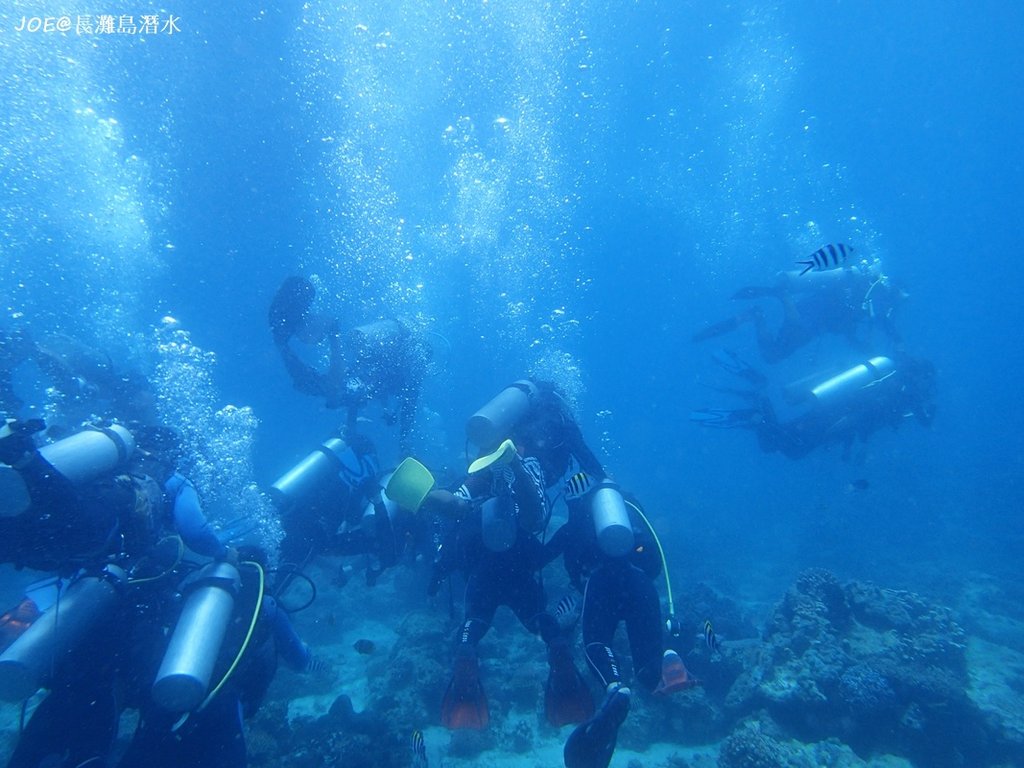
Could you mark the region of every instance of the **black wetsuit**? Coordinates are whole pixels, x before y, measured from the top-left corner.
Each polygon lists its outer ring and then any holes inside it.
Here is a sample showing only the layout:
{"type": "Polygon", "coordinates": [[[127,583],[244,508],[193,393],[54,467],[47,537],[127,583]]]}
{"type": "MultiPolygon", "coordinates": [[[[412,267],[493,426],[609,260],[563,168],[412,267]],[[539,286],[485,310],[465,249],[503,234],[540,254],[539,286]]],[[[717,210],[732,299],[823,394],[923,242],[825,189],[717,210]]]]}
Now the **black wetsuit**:
{"type": "Polygon", "coordinates": [[[935,371],[930,362],[899,358],[894,373],[870,386],[856,390],[838,402],[816,404],[804,414],[784,422],[778,420],[769,402],[763,398],[759,404],[758,419],[748,422],[756,432],[761,450],[768,453],[777,451],[790,458],[800,459],[819,447],[836,444],[842,445],[846,457],[856,441],[866,442],[870,435],[886,426],[896,428],[911,414],[923,425],[929,425],[935,412],[932,403],[935,371]]]}
{"type": "Polygon", "coordinates": [[[356,554],[336,534],[345,521],[354,526],[360,521],[369,496],[377,490],[378,464],[375,448],[368,439],[352,437],[346,447],[331,482],[316,490],[313,496],[298,503],[282,502],[279,509],[285,535],[280,548],[280,562],[304,568],[317,554],[356,554]]]}
{"type": "Polygon", "coordinates": [[[565,566],[572,583],[583,590],[582,632],[586,655],[592,670],[605,686],[622,680],[621,667],[612,650],[614,634],[620,622],[625,622],[636,677],[648,690],[654,690],[660,681],[663,644],[660,601],[653,580],[660,572],[661,566],[656,547],[646,527],[633,510],[629,509],[634,535],[634,550],[624,557],[610,557],[601,550],[589,509],[582,503],[571,505],[569,520],[555,534],[547,545],[549,559],[563,553],[565,566]]]}
{"type": "Polygon", "coordinates": [[[501,604],[509,607],[529,631],[549,642],[558,634],[557,622],[546,612],[547,598],[540,576],[541,569],[552,557],[534,533],[525,530],[518,522],[527,519],[546,522],[548,506],[541,483],[539,467],[535,461],[517,459],[520,463],[514,473],[510,496],[504,500],[495,498],[495,488],[504,481],[494,479],[488,470],[468,477],[457,493],[473,505],[472,511],[453,528],[443,550],[448,556],[438,564],[435,580],[453,570],[461,570],[466,577],[465,622],[458,642],[475,646],[490,627],[497,609],[501,604]],[[506,550],[497,551],[487,545],[483,528],[486,523],[482,503],[501,503],[511,505],[506,511],[515,519],[515,537],[506,550]],[[522,469],[522,463],[532,466],[532,470],[522,469]]]}
{"type": "Polygon", "coordinates": [[[758,346],[764,360],[769,363],[777,363],[825,333],[844,336],[855,349],[863,349],[869,340],[865,329],[878,328],[897,346],[901,343],[893,321],[893,311],[902,294],[887,281],[856,268],[843,270],[839,275],[810,275],[803,279],[797,278],[774,293],[782,305],[783,321],[776,331],[772,331],[761,314],[754,315],[758,346]]]}
{"type": "MultiPolygon", "coordinates": [[[[132,661],[127,687],[132,704],[140,709],[140,720],[130,746],[118,764],[119,768],[242,768],[248,764],[242,720],[255,714],[276,672],[279,656],[297,670],[305,669],[310,657],[306,646],[298,639],[285,612],[269,596],[265,596],[252,634],[240,663],[221,688],[200,711],[193,712],[180,724],[181,714],[163,710],[151,698],[150,689],[166,649],[169,633],[177,621],[177,605],[166,600],[164,611],[148,610],[137,618],[135,635],[132,642],[132,661]]],[[[255,568],[241,565],[242,585],[211,681],[211,691],[223,678],[246,638],[258,594],[255,568]]]]}

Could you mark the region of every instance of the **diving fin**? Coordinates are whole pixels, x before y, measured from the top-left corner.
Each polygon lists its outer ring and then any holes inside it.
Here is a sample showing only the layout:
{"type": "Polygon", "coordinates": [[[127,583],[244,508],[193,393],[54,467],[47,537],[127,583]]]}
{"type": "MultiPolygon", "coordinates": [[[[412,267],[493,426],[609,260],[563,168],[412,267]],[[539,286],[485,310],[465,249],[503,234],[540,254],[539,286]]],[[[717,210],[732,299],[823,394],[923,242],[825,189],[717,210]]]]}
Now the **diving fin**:
{"type": "Polygon", "coordinates": [[[704,409],[689,412],[689,421],[698,423],[702,426],[722,429],[743,428],[754,428],[760,423],[764,421],[763,415],[759,409],[704,409]]]}
{"type": "Polygon", "coordinates": [[[472,647],[459,652],[456,656],[453,675],[443,698],[441,715],[442,723],[445,727],[452,730],[468,729],[481,730],[489,724],[489,711],[486,696],[480,682],[478,658],[472,647]]]}
{"type": "Polygon", "coordinates": [[[517,454],[514,443],[510,439],[506,439],[496,450],[489,454],[479,457],[471,463],[468,469],[470,475],[491,467],[500,466],[511,463],[517,454]]]}
{"type": "Polygon", "coordinates": [[[563,751],[565,768],[606,768],[609,764],[616,745],[618,730],[628,714],[630,703],[630,692],[628,688],[620,686],[613,689],[595,715],[575,729],[569,737],[563,751]]]}
{"type": "Polygon", "coordinates": [[[571,649],[567,641],[561,638],[550,643],[548,651],[549,673],[545,690],[545,709],[547,720],[551,725],[558,727],[573,723],[582,723],[594,714],[594,705],[588,686],[574,665],[571,649]]]}

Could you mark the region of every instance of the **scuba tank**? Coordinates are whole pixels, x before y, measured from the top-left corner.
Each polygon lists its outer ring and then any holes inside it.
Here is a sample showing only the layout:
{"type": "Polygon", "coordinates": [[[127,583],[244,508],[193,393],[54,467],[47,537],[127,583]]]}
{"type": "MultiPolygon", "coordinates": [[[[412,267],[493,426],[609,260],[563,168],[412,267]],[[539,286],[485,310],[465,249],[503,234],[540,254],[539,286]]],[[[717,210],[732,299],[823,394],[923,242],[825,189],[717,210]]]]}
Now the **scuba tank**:
{"type": "Polygon", "coordinates": [[[627,555],[634,548],[634,534],[623,496],[616,485],[606,482],[600,484],[593,490],[590,505],[592,518],[599,546],[606,555],[613,557],[621,557],[627,555]]]}
{"type": "Polygon", "coordinates": [[[488,448],[496,446],[506,437],[520,420],[528,413],[539,391],[532,381],[524,379],[515,382],[507,387],[470,417],[466,424],[466,435],[470,442],[481,448],[488,448]]]}
{"type": "Polygon", "coordinates": [[[118,566],[109,563],[101,572],[84,574],[72,581],[63,595],[24,631],[0,656],[0,698],[9,701],[22,701],[47,682],[48,675],[66,655],[103,621],[110,618],[118,606],[120,594],[127,581],[126,573],[118,566]]]}
{"type": "Polygon", "coordinates": [[[100,475],[113,469],[128,459],[135,449],[134,439],[130,432],[121,425],[113,424],[105,428],[93,427],[51,444],[41,447],[38,451],[42,458],[62,475],[74,484],[80,484],[96,478],[100,475]]]}
{"type": "MultiPolygon", "coordinates": [[[[135,448],[134,438],[128,430],[119,424],[113,424],[108,427],[91,427],[61,440],[39,448],[37,453],[46,463],[73,484],[80,485],[116,468],[130,457],[135,448]]],[[[3,464],[0,468],[0,516],[12,516],[20,514],[29,508],[31,500],[27,484],[19,471],[3,464]]]]}
{"type": "Polygon", "coordinates": [[[330,438],[277,480],[269,490],[269,495],[279,510],[304,500],[345,468],[344,454],[353,454],[344,441],[339,438],[330,438]]]}
{"type": "Polygon", "coordinates": [[[185,602],[152,687],[152,699],[166,710],[179,713],[191,711],[201,704],[208,690],[213,670],[219,656],[224,637],[233,613],[235,600],[241,585],[240,575],[236,567],[226,562],[214,562],[205,566],[186,581],[182,591],[187,595],[185,602]]]}
{"type": "Polygon", "coordinates": [[[383,319],[355,327],[349,332],[352,340],[360,348],[366,349],[373,348],[385,348],[393,344],[395,340],[400,338],[408,332],[396,319],[383,319]]]}
{"type": "Polygon", "coordinates": [[[819,384],[811,389],[811,397],[818,403],[824,405],[833,404],[861,390],[879,383],[895,373],[895,364],[890,358],[883,356],[876,356],[865,362],[849,369],[819,384]]]}
{"type": "Polygon", "coordinates": [[[516,517],[516,505],[510,496],[495,496],[484,501],[481,507],[481,531],[484,544],[489,551],[500,553],[509,550],[515,543],[518,525],[516,517]]]}

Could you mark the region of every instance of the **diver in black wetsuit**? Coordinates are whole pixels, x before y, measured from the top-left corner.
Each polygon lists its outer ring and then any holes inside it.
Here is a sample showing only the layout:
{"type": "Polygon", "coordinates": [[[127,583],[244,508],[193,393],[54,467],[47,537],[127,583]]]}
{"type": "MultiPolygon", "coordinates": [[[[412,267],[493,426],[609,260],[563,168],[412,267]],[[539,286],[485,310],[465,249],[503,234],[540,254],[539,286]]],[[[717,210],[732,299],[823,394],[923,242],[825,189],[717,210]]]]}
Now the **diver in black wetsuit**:
{"type": "Polygon", "coordinates": [[[268,320],[275,344],[296,389],[305,394],[323,398],[327,408],[346,408],[346,436],[355,435],[359,412],[373,401],[379,401],[386,409],[393,398],[396,402],[397,414],[387,414],[388,422],[398,421],[402,453],[408,454],[418,401],[430,354],[429,346],[404,324],[395,319],[384,319],[362,325],[345,332],[341,329],[337,320],[311,312],[316,293],[313,284],[306,278],[293,276],[286,279],[277,292],[269,309],[268,320]],[[306,362],[296,347],[296,343],[319,348],[327,364],[319,366],[306,362]]]}
{"type": "Polygon", "coordinates": [[[546,610],[546,594],[540,576],[541,568],[558,554],[548,553],[536,535],[545,528],[551,510],[545,487],[558,486],[568,473],[579,471],[581,464],[603,474],[599,464],[585,443],[562,397],[551,383],[522,380],[508,387],[470,419],[466,434],[485,454],[471,464],[469,476],[456,492],[433,491],[428,498],[428,507],[445,520],[457,520],[440,546],[432,590],[449,571],[460,569],[467,573],[466,618],[458,637],[454,674],[442,704],[442,720],[448,728],[483,728],[488,722],[487,702],[480,684],[475,647],[488,630],[498,605],[509,606],[528,630],[541,636],[547,646],[550,671],[544,695],[547,720],[556,725],[584,720],[594,709],[590,695],[573,662],[570,643],[554,615],[546,610]]]}
{"type": "Polygon", "coordinates": [[[243,548],[239,555],[241,580],[235,598],[234,620],[228,628],[215,665],[213,681],[220,681],[220,687],[211,690],[202,704],[185,712],[169,709],[155,699],[153,683],[168,645],[167,638],[177,619],[178,607],[173,601],[153,599],[132,625],[131,649],[125,673],[127,699],[140,710],[140,719],[131,743],[117,768],[244,768],[248,764],[243,721],[256,713],[276,672],[279,658],[295,671],[325,674],[330,670],[297,635],[288,615],[271,596],[262,593],[257,565],[266,566],[266,554],[256,548],[243,548]],[[230,666],[238,659],[238,667],[230,666]]]}
{"type": "MultiPolygon", "coordinates": [[[[32,493],[32,506],[14,520],[29,533],[36,519],[43,533],[27,540],[39,546],[39,551],[16,552],[12,557],[31,566],[53,568],[61,577],[54,581],[52,604],[4,652],[5,672],[22,667],[30,671],[25,696],[38,684],[51,690],[35,711],[11,756],[10,768],[106,764],[115,739],[120,712],[128,704],[122,696],[126,680],[137,678],[136,655],[140,648],[168,643],[167,614],[173,624],[182,603],[174,597],[183,572],[199,569],[195,556],[213,558],[213,565],[233,570],[239,555],[219,540],[208,525],[194,488],[176,470],[181,451],[175,431],[158,426],[135,426],[132,433],[116,424],[108,428],[87,430],[38,450],[22,438],[13,447],[3,440],[4,456],[24,473],[32,493]],[[41,628],[56,626],[68,646],[39,669],[36,661],[48,646],[41,628]],[[54,526],[45,525],[50,518],[62,521],[54,526]],[[47,616],[56,617],[54,625],[47,624],[47,616]],[[84,525],[95,517],[98,525],[84,525]]],[[[154,682],[152,674],[134,680],[140,691],[154,682]]],[[[206,765],[230,765],[213,758],[206,765]]],[[[3,685],[12,684],[8,674],[3,685]]]]}
{"type": "Polygon", "coordinates": [[[779,452],[792,459],[802,458],[815,450],[832,445],[841,445],[843,460],[848,460],[856,442],[866,443],[871,435],[885,427],[897,428],[910,417],[928,427],[934,418],[935,368],[929,361],[904,355],[891,357],[877,356],[830,377],[822,376],[808,386],[787,388],[790,397],[802,410],[796,415],[781,421],[767,395],[759,388],[746,392],[737,392],[751,401],[751,407],[735,409],[705,409],[692,412],[689,419],[708,427],[750,429],[757,435],[760,449],[766,453],[779,452]]]}
{"type": "Polygon", "coordinates": [[[598,483],[579,477],[566,490],[570,517],[547,544],[549,555],[562,554],[571,582],[584,592],[581,622],[586,659],[605,691],[604,703],[594,716],[576,728],[565,745],[564,754],[566,768],[606,768],[614,751],[618,729],[629,712],[631,692],[622,675],[622,666],[613,649],[613,639],[619,623],[625,623],[636,681],[647,691],[664,695],[695,684],[675,650],[665,650],[660,599],[653,581],[662,571],[659,547],[637,501],[622,495],[615,485],[606,481],[598,483]]]}
{"type": "Polygon", "coordinates": [[[774,329],[769,323],[761,306],[757,305],[728,319],[707,326],[693,336],[693,341],[704,341],[732,331],[749,322],[754,324],[758,348],[765,362],[773,364],[789,357],[799,349],[825,334],[844,336],[852,348],[862,351],[880,342],[871,335],[879,330],[894,353],[902,352],[902,341],[894,323],[895,311],[908,295],[883,272],[880,261],[865,261],[839,269],[801,273],[791,272],[780,273],[778,280],[771,286],[748,286],[737,291],[732,298],[738,300],[775,299],[782,309],[782,322],[774,329]]]}

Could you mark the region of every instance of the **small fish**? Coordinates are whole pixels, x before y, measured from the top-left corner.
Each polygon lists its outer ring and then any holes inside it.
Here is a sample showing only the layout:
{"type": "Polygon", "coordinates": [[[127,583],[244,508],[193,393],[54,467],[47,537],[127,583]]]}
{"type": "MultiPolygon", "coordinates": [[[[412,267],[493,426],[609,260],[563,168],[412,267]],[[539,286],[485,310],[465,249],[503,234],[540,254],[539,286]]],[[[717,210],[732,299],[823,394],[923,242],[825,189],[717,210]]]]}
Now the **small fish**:
{"type": "Polygon", "coordinates": [[[721,654],[721,647],[719,641],[711,623],[710,620],[706,620],[704,624],[704,632],[703,632],[706,645],[712,653],[717,653],[721,654]]]}
{"type": "Polygon", "coordinates": [[[366,655],[373,653],[376,649],[376,645],[373,641],[364,638],[356,641],[353,645],[353,647],[358,653],[366,655]]]}
{"type": "Polygon", "coordinates": [[[564,628],[573,624],[578,620],[580,611],[580,599],[576,593],[569,592],[558,602],[554,610],[554,616],[559,625],[564,628]]]}
{"type": "Polygon", "coordinates": [[[811,270],[826,271],[841,268],[845,263],[848,255],[854,252],[853,248],[842,243],[829,244],[809,255],[806,260],[797,261],[797,265],[807,265],[800,273],[801,276],[811,270]]]}
{"type": "Polygon", "coordinates": [[[867,479],[861,478],[848,483],[843,490],[848,494],[865,491],[871,486],[867,479]]]}
{"type": "Polygon", "coordinates": [[[413,730],[411,737],[412,763],[411,761],[412,768],[427,768],[428,764],[425,743],[423,735],[420,730],[413,730]]]}
{"type": "Polygon", "coordinates": [[[579,498],[586,494],[593,486],[595,481],[586,472],[580,471],[567,480],[564,490],[564,495],[567,500],[571,500],[579,498]]]}

